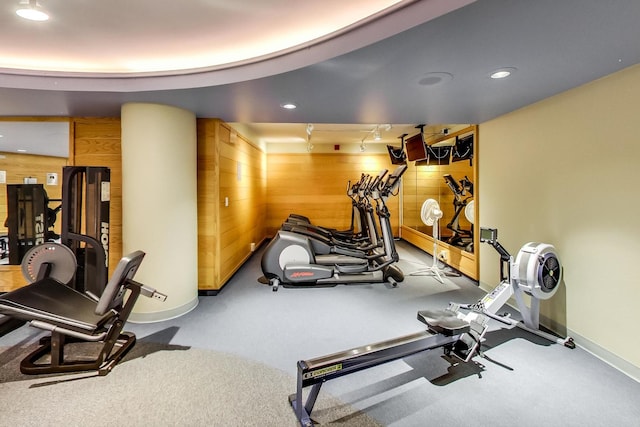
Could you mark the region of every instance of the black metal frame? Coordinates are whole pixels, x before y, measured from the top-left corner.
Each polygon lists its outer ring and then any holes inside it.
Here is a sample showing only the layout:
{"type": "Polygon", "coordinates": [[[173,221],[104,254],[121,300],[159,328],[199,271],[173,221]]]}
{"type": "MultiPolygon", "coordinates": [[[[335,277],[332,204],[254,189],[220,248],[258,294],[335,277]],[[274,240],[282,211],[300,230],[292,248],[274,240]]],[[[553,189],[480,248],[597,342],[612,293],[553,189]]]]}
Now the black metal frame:
{"type": "Polygon", "coordinates": [[[47,195],[42,184],[8,184],[7,189],[7,202],[8,214],[7,219],[9,264],[19,265],[25,253],[34,246],[45,242],[45,238],[48,228],[47,206],[48,202],[47,195]]]}
{"type": "MultiPolygon", "coordinates": [[[[25,374],[39,374],[62,373],[96,370],[100,376],[108,374],[133,346],[136,340],[135,334],[123,332],[123,328],[137,300],[140,295],[164,301],[166,296],[152,288],[132,280],[144,256],[143,252],[137,251],[122,258],[99,300],[95,301],[85,294],[69,287],[50,277],[45,277],[29,285],[0,296],[0,313],[18,319],[30,322],[30,326],[49,331],[51,335],[42,339],[39,347],[24,358],[20,364],[20,371],[25,374]],[[102,344],[96,357],[89,360],[90,354],[83,354],[82,358],[71,360],[65,360],[65,345],[76,342],[83,344],[102,344]]],[[[96,348],[91,348],[94,355],[96,348]]],[[[41,268],[46,267],[44,262],[41,268]]]]}
{"type": "Polygon", "coordinates": [[[297,386],[296,393],[289,396],[289,401],[301,426],[309,427],[313,426],[311,414],[322,385],[326,381],[366,369],[420,352],[452,345],[459,340],[462,334],[448,336],[426,331],[416,333],[386,341],[360,347],[313,359],[297,361],[297,386]],[[312,386],[305,402],[303,404],[303,388],[312,386]]]}
{"type": "Polygon", "coordinates": [[[78,271],[73,285],[76,290],[89,293],[97,297],[101,295],[107,283],[108,275],[109,216],[110,202],[109,198],[110,186],[110,169],[105,167],[68,166],[63,168],[63,185],[61,242],[72,250],[78,260],[78,271]]]}
{"type": "MultiPolygon", "coordinates": [[[[113,368],[126,354],[132,348],[136,341],[136,336],[132,333],[122,331],[126,321],[141,292],[141,284],[132,280],[127,279],[123,288],[130,290],[131,293],[122,309],[114,315],[113,319],[109,321],[107,328],[100,333],[95,333],[91,336],[83,337],[70,335],[68,331],[60,332],[55,328],[51,331],[51,335],[40,340],[40,346],[21,361],[20,368],[22,373],[32,375],[38,374],[61,373],[96,370],[101,377],[108,374],[113,368]],[[75,360],[65,360],[65,345],[76,342],[92,342],[99,341],[103,344],[96,358],[92,360],[81,359],[75,360]],[[50,355],[50,363],[38,363],[37,361],[46,355],[50,355]],[[94,341],[94,337],[101,337],[94,341]]],[[[36,321],[32,321],[35,327],[39,325],[36,321]]]]}

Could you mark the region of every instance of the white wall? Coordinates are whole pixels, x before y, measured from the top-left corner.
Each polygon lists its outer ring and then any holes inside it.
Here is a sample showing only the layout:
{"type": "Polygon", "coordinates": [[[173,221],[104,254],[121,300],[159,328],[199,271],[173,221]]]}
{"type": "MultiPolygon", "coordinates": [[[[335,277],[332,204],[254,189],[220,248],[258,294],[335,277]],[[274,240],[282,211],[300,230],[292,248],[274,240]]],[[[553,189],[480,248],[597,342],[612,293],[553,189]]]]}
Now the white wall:
{"type": "Polygon", "coordinates": [[[198,302],[197,181],[197,143],[195,114],[186,110],[166,105],[142,103],[126,103],[122,110],[123,254],[140,249],[146,253],[145,259],[135,279],[168,295],[165,302],[141,297],[137,302],[129,319],[133,322],[151,322],[165,320],[182,315],[195,308],[198,302]]]}
{"type": "MultiPolygon", "coordinates": [[[[640,341],[637,337],[640,296],[640,199],[640,135],[637,124],[640,113],[640,66],[635,66],[479,125],[479,162],[480,226],[499,228],[499,241],[515,256],[522,245],[530,241],[541,241],[555,245],[564,268],[564,283],[553,299],[543,302],[542,312],[559,331],[574,334],[578,343],[609,360],[637,378],[640,371],[640,341]]],[[[483,244],[480,249],[480,275],[483,286],[497,284],[499,261],[494,249],[483,244]]]]}

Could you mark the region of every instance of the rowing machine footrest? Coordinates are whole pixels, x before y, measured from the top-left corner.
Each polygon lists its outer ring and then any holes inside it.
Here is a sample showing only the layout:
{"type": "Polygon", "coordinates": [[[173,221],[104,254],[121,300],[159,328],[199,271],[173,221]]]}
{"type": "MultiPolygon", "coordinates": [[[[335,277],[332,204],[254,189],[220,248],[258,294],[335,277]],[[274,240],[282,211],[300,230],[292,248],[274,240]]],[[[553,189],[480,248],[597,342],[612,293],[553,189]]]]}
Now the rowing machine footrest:
{"type": "Polygon", "coordinates": [[[427,325],[430,330],[448,336],[453,336],[469,332],[470,328],[469,323],[462,319],[458,318],[456,313],[447,309],[442,310],[424,310],[418,311],[417,316],[418,320],[427,325]]]}
{"type": "Polygon", "coordinates": [[[368,263],[364,262],[366,263],[361,264],[347,265],[335,265],[335,268],[338,273],[347,274],[352,274],[361,273],[367,271],[368,271],[368,263]]]}
{"type": "Polygon", "coordinates": [[[487,329],[487,318],[484,316],[470,322],[470,330],[461,336],[459,340],[454,343],[451,348],[451,352],[457,357],[466,362],[468,362],[476,353],[481,354],[480,347],[487,329]]]}

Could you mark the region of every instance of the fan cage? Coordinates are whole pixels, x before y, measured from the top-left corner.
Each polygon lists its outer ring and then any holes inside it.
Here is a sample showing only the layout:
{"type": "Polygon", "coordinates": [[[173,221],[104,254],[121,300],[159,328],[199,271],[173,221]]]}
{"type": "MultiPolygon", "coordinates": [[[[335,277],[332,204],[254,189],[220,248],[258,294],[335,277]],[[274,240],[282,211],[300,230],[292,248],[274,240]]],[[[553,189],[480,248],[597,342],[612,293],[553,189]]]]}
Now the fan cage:
{"type": "Polygon", "coordinates": [[[516,259],[517,271],[518,276],[516,280],[519,286],[528,294],[539,299],[547,299],[552,297],[558,289],[560,283],[562,278],[562,270],[560,261],[553,246],[548,244],[531,242],[523,246],[516,259]]]}

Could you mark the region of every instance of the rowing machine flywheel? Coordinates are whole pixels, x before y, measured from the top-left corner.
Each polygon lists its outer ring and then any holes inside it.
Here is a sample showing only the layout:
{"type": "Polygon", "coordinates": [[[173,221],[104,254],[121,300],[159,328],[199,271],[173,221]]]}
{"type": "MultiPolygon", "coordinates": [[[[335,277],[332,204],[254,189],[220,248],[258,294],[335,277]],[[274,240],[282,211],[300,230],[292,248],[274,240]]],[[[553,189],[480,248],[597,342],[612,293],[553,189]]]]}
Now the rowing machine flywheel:
{"type": "Polygon", "coordinates": [[[547,299],[554,295],[562,278],[562,268],[554,247],[550,244],[530,242],[523,246],[520,250],[515,260],[516,268],[511,272],[517,274],[516,280],[519,286],[527,293],[539,299],[547,299]]]}
{"type": "Polygon", "coordinates": [[[68,284],[73,278],[76,272],[77,262],[74,253],[66,246],[57,243],[49,242],[33,247],[28,250],[24,256],[21,264],[21,268],[23,275],[28,282],[33,283],[38,279],[38,274],[43,264],[50,264],[51,268],[46,276],[54,279],[63,284],[68,284]]]}

